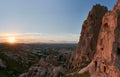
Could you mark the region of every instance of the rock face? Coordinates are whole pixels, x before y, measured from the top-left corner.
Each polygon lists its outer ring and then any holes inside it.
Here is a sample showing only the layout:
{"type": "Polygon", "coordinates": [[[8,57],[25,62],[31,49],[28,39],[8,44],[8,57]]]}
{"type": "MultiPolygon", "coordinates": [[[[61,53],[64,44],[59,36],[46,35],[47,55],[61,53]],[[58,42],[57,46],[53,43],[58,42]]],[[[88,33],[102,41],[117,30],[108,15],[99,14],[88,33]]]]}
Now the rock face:
{"type": "Polygon", "coordinates": [[[115,6],[112,11],[108,11],[105,15],[102,20],[102,24],[100,32],[98,38],[99,38],[97,44],[96,52],[94,58],[92,62],[93,62],[93,66],[90,68],[95,67],[95,71],[97,72],[92,71],[94,70],[90,71],[92,73],[91,76],[100,75],[100,77],[120,77],[120,64],[119,66],[120,62],[120,0],[118,0],[117,4],[115,6]]]}
{"type": "Polygon", "coordinates": [[[96,48],[97,40],[98,40],[98,36],[101,26],[102,23],[102,19],[104,15],[108,10],[107,11],[107,7],[99,5],[100,4],[96,4],[89,13],[88,17],[86,18],[88,19],[84,21],[82,28],[82,30],[79,42],[74,55],[71,59],[69,68],[72,69],[81,68],[86,66],[90,63],[93,58],[96,48]]]}
{"type": "MultiPolygon", "coordinates": [[[[120,0],[118,0],[117,4],[115,6],[112,10],[107,12],[106,14],[104,11],[105,15],[101,18],[102,23],[101,22],[97,22],[102,24],[98,24],[99,28],[98,29],[96,28],[92,28],[92,32],[95,32],[94,29],[97,29],[98,31],[96,37],[94,37],[92,36],[93,41],[90,40],[92,39],[87,40],[88,39],[88,35],[86,38],[85,35],[90,34],[84,29],[84,24],[86,23],[83,24],[83,28],[82,33],[86,32],[83,36],[83,34],[81,34],[80,42],[77,49],[74,57],[76,60],[76,62],[78,58],[80,60],[77,62],[82,62],[80,64],[84,63],[83,60],[82,56],[84,56],[88,57],[88,62],[90,56],[91,63],[86,65],[88,66],[84,68],[79,71],[80,74],[86,71],[89,71],[91,77],[120,77],[120,0]],[[93,50],[89,50],[93,48],[93,50]],[[87,54],[88,52],[89,54],[89,55],[87,54]],[[91,42],[93,43],[88,43],[91,42]],[[85,42],[86,41],[86,44],[85,42]]],[[[101,13],[96,14],[99,16],[101,16],[101,13]]],[[[95,33],[92,33],[92,35],[95,35],[95,33]]],[[[89,29],[89,26],[86,27],[89,29]]],[[[102,12],[102,9],[101,11],[98,12],[102,12]]],[[[87,59],[84,60],[87,61],[87,59]]],[[[89,15],[88,18],[89,20],[89,15]]],[[[91,20],[90,22],[92,22],[91,20]]],[[[81,64],[80,66],[82,66],[81,64]]]]}

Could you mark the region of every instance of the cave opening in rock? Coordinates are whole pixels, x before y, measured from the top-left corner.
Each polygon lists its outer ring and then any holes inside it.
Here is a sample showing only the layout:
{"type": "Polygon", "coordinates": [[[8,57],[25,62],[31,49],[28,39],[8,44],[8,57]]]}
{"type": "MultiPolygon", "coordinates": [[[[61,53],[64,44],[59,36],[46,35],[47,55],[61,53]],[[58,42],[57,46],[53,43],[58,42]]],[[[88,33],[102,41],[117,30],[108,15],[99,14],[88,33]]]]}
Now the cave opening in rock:
{"type": "Polygon", "coordinates": [[[117,55],[120,55],[120,48],[117,48],[117,55]]]}
{"type": "Polygon", "coordinates": [[[89,57],[89,53],[87,53],[88,58],[89,57]]]}
{"type": "Polygon", "coordinates": [[[106,67],[104,65],[104,72],[106,72],[106,67]]]}
{"type": "Polygon", "coordinates": [[[104,27],[104,31],[108,31],[108,27],[109,27],[107,22],[106,24],[105,22],[104,27]]]}
{"type": "Polygon", "coordinates": [[[95,61],[95,71],[97,68],[97,61],[95,61]]]}
{"type": "Polygon", "coordinates": [[[104,48],[101,48],[102,51],[104,48]]]}

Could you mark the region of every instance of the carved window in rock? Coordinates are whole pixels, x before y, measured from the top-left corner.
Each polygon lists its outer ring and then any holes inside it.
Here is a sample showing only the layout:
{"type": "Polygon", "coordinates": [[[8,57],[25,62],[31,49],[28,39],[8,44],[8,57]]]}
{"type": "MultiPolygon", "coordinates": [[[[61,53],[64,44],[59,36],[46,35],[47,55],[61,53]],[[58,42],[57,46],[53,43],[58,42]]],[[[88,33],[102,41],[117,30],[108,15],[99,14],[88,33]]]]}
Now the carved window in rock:
{"type": "Polygon", "coordinates": [[[95,61],[95,71],[97,68],[97,61],[95,61]]]}
{"type": "Polygon", "coordinates": [[[109,28],[108,23],[105,23],[103,26],[103,32],[107,32],[109,28]]]}
{"type": "Polygon", "coordinates": [[[93,14],[91,12],[89,16],[91,20],[92,18],[93,20],[93,14]]]}
{"type": "Polygon", "coordinates": [[[120,48],[117,48],[117,55],[120,55],[120,48]]]}
{"type": "Polygon", "coordinates": [[[101,48],[102,52],[104,49],[105,48],[101,48]]]}
{"type": "Polygon", "coordinates": [[[104,65],[104,72],[106,72],[106,67],[104,65]]]}
{"type": "Polygon", "coordinates": [[[104,49],[102,46],[103,42],[103,39],[100,40],[101,51],[105,50],[104,49]]]}
{"type": "Polygon", "coordinates": [[[89,53],[87,53],[87,56],[89,56],[89,53]]]}

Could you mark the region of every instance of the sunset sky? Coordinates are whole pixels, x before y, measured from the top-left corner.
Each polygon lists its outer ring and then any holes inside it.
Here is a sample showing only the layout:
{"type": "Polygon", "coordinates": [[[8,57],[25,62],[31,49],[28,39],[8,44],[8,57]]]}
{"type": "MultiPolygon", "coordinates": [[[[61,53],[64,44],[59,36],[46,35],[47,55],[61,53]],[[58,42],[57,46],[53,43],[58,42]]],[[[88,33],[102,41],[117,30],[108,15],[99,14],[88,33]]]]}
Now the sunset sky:
{"type": "Polygon", "coordinates": [[[80,35],[81,27],[83,22],[86,18],[88,14],[88,13],[94,4],[99,3],[103,5],[106,5],[110,10],[114,6],[117,1],[118,0],[0,0],[0,42],[7,42],[7,39],[10,37],[15,37],[17,43],[18,42],[22,43],[39,42],[43,42],[52,43],[52,42],[56,43],[60,42],[65,43],[71,43],[78,42],[79,37],[80,35]]]}

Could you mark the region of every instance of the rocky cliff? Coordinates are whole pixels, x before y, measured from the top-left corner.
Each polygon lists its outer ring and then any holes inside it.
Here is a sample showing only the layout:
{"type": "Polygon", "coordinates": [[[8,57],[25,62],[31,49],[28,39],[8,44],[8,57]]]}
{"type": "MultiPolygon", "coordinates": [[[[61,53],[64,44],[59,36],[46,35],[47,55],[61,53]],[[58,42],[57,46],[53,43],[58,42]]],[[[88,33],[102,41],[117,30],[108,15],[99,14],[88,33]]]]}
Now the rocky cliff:
{"type": "Polygon", "coordinates": [[[94,6],[93,8],[91,12],[90,12],[86,21],[84,22],[81,34],[80,41],[78,44],[78,46],[75,53],[73,57],[73,59],[71,59],[73,66],[77,66],[77,69],[81,70],[78,72],[81,74],[85,72],[85,71],[89,71],[91,77],[120,77],[120,42],[120,0],[118,0],[117,4],[114,7],[111,11],[106,11],[108,10],[104,7],[99,5],[94,6]],[[94,24],[92,25],[90,24],[94,21],[97,21],[95,20],[99,20],[98,22],[94,22],[94,24]],[[96,14],[92,14],[92,17],[96,17],[94,18],[92,20],[91,16],[91,13],[95,13],[96,14]],[[89,19],[89,24],[87,23],[86,25],[86,23],[89,19]],[[97,18],[99,17],[99,19],[95,19],[97,17],[97,18]],[[97,14],[96,11],[96,10],[98,10],[97,14]],[[98,9],[98,7],[100,8],[102,9],[98,9]],[[95,7],[95,10],[93,10],[94,9],[95,7]],[[103,9],[105,10],[100,10],[103,9]],[[91,20],[90,19],[91,17],[91,20]],[[96,27],[97,26],[99,27],[96,27]],[[82,66],[83,65],[85,66],[82,66]]]}
{"type": "Polygon", "coordinates": [[[104,15],[108,10],[107,11],[107,7],[103,6],[99,5],[101,4],[97,4],[95,5],[94,5],[92,9],[89,13],[88,17],[87,18],[84,22],[82,28],[82,30],[79,42],[73,57],[71,59],[69,68],[75,70],[78,68],[80,69],[86,66],[90,63],[93,58],[96,48],[96,46],[98,39],[98,34],[99,34],[102,23],[102,19],[104,15]]]}
{"type": "Polygon", "coordinates": [[[94,70],[90,71],[91,72],[91,76],[100,75],[101,77],[105,76],[103,77],[120,77],[120,64],[119,66],[120,62],[120,0],[118,0],[117,4],[115,6],[112,11],[108,11],[103,18],[102,21],[101,29],[98,37],[99,38],[97,43],[96,52],[94,56],[94,59],[92,60],[93,64],[94,65],[90,68],[95,67],[95,71],[97,72],[92,71],[94,70]]]}

